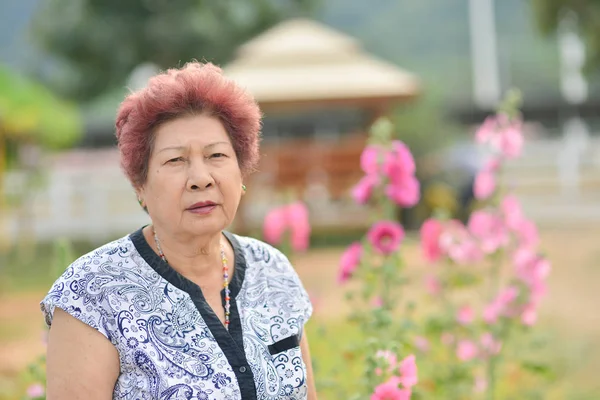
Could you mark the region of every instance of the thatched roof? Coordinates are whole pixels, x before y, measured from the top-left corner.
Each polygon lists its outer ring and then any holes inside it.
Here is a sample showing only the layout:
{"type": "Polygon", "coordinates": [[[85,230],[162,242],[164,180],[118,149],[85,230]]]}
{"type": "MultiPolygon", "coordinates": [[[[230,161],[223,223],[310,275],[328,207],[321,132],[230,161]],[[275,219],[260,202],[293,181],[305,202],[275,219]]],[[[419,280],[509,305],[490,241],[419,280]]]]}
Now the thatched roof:
{"type": "Polygon", "coordinates": [[[224,68],[226,74],[251,92],[260,103],[297,102],[377,99],[381,101],[392,101],[414,97],[419,91],[419,83],[414,75],[394,65],[366,53],[355,39],[311,20],[298,19],[285,21],[239,47],[237,58],[224,68]]]}

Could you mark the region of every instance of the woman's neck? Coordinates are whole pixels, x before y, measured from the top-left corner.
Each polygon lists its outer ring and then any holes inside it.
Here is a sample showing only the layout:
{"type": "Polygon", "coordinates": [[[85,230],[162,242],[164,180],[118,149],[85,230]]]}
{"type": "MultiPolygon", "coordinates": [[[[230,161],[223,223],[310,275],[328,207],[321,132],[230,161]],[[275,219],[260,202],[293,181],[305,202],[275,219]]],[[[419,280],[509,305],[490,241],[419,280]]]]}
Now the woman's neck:
{"type": "Polygon", "coordinates": [[[187,277],[201,277],[206,276],[221,268],[221,233],[203,236],[181,235],[173,235],[152,225],[144,228],[144,234],[148,242],[151,246],[158,254],[162,251],[169,265],[181,274],[187,277]]]}

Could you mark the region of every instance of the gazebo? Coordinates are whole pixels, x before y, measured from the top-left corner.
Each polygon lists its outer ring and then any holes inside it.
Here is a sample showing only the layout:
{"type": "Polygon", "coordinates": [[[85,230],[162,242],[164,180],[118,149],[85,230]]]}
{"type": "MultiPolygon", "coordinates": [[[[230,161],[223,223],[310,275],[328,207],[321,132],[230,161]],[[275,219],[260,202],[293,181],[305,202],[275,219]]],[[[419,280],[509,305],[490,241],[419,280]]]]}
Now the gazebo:
{"type": "Polygon", "coordinates": [[[254,187],[269,187],[262,193],[294,191],[295,196],[315,198],[315,192],[333,202],[347,198],[348,191],[360,176],[359,157],[366,140],[366,129],[376,118],[386,115],[398,104],[415,98],[419,92],[419,81],[414,75],[390,63],[366,53],[355,39],[312,20],[295,19],[285,21],[241,46],[232,62],[224,67],[225,74],[250,91],[258,101],[265,115],[263,130],[262,160],[259,171],[250,183],[254,187]]]}

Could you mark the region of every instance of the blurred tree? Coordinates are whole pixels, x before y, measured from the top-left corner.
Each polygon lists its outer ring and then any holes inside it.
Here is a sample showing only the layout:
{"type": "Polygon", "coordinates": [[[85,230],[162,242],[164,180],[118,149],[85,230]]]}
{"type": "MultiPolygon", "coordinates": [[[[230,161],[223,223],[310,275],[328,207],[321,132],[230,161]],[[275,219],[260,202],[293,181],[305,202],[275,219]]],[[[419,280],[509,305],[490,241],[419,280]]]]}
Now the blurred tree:
{"type": "MultiPolygon", "coordinates": [[[[8,241],[4,234],[4,221],[3,214],[6,208],[6,198],[3,186],[6,169],[19,165],[25,174],[26,181],[21,191],[22,196],[31,195],[31,185],[35,183],[35,178],[41,167],[38,149],[57,149],[72,146],[79,137],[82,131],[82,123],[78,110],[74,105],[59,101],[53,94],[44,87],[20,76],[0,64],[0,225],[0,253],[7,248],[8,241]]],[[[22,197],[17,203],[20,209],[27,211],[22,197]]]]}
{"type": "Polygon", "coordinates": [[[600,1],[596,0],[532,0],[532,5],[536,20],[541,31],[547,35],[552,35],[557,32],[562,17],[568,12],[574,13],[577,17],[580,33],[586,44],[588,53],[587,58],[587,70],[590,72],[600,70],[600,1]]]}
{"type": "Polygon", "coordinates": [[[33,19],[32,28],[33,38],[43,49],[63,63],[52,72],[38,71],[44,80],[58,92],[76,100],[90,100],[107,88],[123,85],[133,69],[143,63],[152,63],[162,68],[167,68],[195,59],[210,61],[221,64],[229,60],[238,45],[287,17],[296,17],[313,13],[317,0],[101,0],[43,0],[33,19]]]}

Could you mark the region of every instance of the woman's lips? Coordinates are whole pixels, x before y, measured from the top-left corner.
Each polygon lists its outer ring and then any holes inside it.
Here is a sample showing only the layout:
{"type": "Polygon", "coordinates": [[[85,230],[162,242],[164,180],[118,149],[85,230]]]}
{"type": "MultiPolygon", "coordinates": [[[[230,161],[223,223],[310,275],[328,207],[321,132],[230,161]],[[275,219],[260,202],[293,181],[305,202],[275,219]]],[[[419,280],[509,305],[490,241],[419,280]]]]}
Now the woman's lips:
{"type": "Polygon", "coordinates": [[[211,204],[209,205],[193,207],[189,208],[188,211],[195,214],[202,215],[208,214],[212,212],[217,206],[216,204],[211,204]]]}

